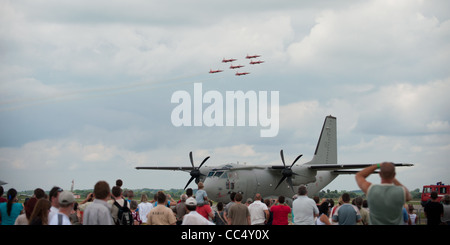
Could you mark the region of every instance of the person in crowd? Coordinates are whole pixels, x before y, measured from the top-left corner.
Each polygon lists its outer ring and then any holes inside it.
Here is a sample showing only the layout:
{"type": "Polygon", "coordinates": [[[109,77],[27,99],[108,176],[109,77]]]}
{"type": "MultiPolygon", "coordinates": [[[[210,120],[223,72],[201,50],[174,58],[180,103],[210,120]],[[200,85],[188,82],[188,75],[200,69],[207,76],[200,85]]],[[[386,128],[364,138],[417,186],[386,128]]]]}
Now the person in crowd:
{"type": "Polygon", "coordinates": [[[207,219],[198,213],[196,210],[198,207],[197,201],[192,196],[185,201],[185,209],[187,210],[187,214],[185,215],[184,216],[182,223],[182,225],[215,225],[207,219]]]}
{"type": "Polygon", "coordinates": [[[441,224],[441,217],[445,216],[444,215],[444,211],[443,206],[439,201],[438,198],[438,194],[436,191],[432,191],[430,197],[431,197],[431,201],[426,204],[424,208],[424,212],[427,219],[427,225],[437,225],[441,224]]]}
{"type": "MultiPolygon", "coordinates": [[[[214,218],[214,214],[213,212],[210,204],[209,201],[205,201],[201,206],[197,205],[197,207],[196,212],[203,216],[204,218],[209,220],[214,218]]],[[[197,202],[197,197],[196,200],[197,202]]]]}
{"type": "Polygon", "coordinates": [[[69,216],[70,222],[71,220],[72,225],[81,225],[82,223],[80,218],[80,214],[78,208],[79,205],[78,202],[74,202],[73,209],[70,215],[69,216]]]}
{"type": "Polygon", "coordinates": [[[291,212],[291,208],[286,204],[285,203],[285,197],[281,195],[280,197],[279,195],[277,202],[270,208],[273,214],[273,218],[272,225],[287,225],[289,224],[288,220],[288,216],[291,212]]]}
{"type": "Polygon", "coordinates": [[[114,225],[113,220],[111,214],[111,206],[106,202],[110,199],[111,193],[109,185],[106,181],[98,181],[94,187],[94,201],[88,206],[86,208],[84,212],[83,225],[114,225]]]}
{"type": "Polygon", "coordinates": [[[187,198],[194,196],[193,195],[193,189],[191,188],[187,188],[186,191],[187,198]]]}
{"type": "Polygon", "coordinates": [[[307,196],[307,189],[305,185],[301,185],[298,189],[298,197],[293,202],[292,206],[294,218],[294,225],[314,225],[314,218],[319,215],[319,211],[315,202],[315,201],[307,196]]]}
{"type": "Polygon", "coordinates": [[[203,182],[199,182],[198,185],[198,189],[196,193],[196,198],[195,198],[197,202],[197,206],[200,207],[207,203],[208,200],[206,191],[204,190],[204,186],[203,182]]]}
{"type": "Polygon", "coordinates": [[[141,219],[140,218],[139,211],[137,211],[138,207],[138,204],[136,200],[131,200],[130,205],[130,209],[133,219],[133,225],[141,225],[142,223],[141,219]]]}
{"type": "Polygon", "coordinates": [[[414,211],[414,206],[412,204],[408,204],[408,212],[409,220],[408,225],[416,225],[417,214],[414,211]]]}
{"type": "Polygon", "coordinates": [[[17,195],[17,191],[13,188],[12,188],[7,191],[7,202],[4,202],[0,203],[0,217],[1,225],[14,225],[15,221],[22,211],[24,206],[20,203],[18,203],[17,195]]]}
{"type": "Polygon", "coordinates": [[[122,188],[123,182],[121,179],[117,179],[116,181],[116,185],[114,186],[119,186],[117,187],[122,188]]]}
{"type": "Polygon", "coordinates": [[[251,198],[247,198],[245,205],[248,207],[249,206],[253,203],[253,199],[251,198]]]}
{"type": "Polygon", "coordinates": [[[361,220],[361,216],[359,212],[358,208],[350,203],[350,195],[347,193],[343,193],[342,197],[343,203],[343,204],[339,206],[335,212],[335,213],[332,218],[334,222],[338,222],[340,226],[341,225],[355,225],[361,220]]]}
{"type": "Polygon", "coordinates": [[[29,220],[31,215],[38,200],[37,198],[33,197],[31,198],[29,198],[26,202],[25,201],[23,207],[24,205],[25,212],[19,215],[16,220],[14,224],[15,225],[27,225],[29,224],[29,220]]]}
{"type": "Polygon", "coordinates": [[[49,220],[49,225],[72,225],[69,216],[72,212],[75,199],[72,193],[68,191],[63,191],[58,195],[59,209],[59,210],[57,214],[53,215],[51,220],[49,220]]]}
{"type": "Polygon", "coordinates": [[[450,195],[446,194],[443,199],[443,205],[444,213],[442,218],[441,219],[442,222],[448,225],[450,225],[450,195]]]}
{"type": "Polygon", "coordinates": [[[153,208],[150,211],[147,216],[147,224],[150,225],[176,225],[176,218],[173,212],[170,208],[166,207],[166,198],[167,198],[164,192],[160,191],[156,194],[157,196],[157,206],[153,208]]]}
{"type": "Polygon", "coordinates": [[[83,222],[84,212],[87,207],[91,204],[92,204],[94,199],[94,195],[93,193],[89,193],[83,201],[79,204],[78,209],[80,213],[80,223],[82,224],[83,222]]]}
{"type": "Polygon", "coordinates": [[[123,217],[119,217],[119,213],[121,209],[126,206],[127,207],[129,207],[129,203],[124,199],[123,198],[122,193],[122,189],[118,186],[114,186],[111,190],[112,199],[114,200],[107,202],[111,204],[111,215],[115,224],[120,224],[120,219],[123,217]]]}
{"type": "Polygon", "coordinates": [[[0,203],[7,202],[7,199],[3,197],[4,191],[3,185],[2,187],[0,184],[0,203]]]}
{"type": "Polygon", "coordinates": [[[149,203],[148,197],[146,194],[142,194],[141,197],[140,203],[138,205],[140,219],[142,222],[143,223],[147,223],[147,215],[153,207],[152,203],[150,201],[149,203]]]}
{"type": "Polygon", "coordinates": [[[226,217],[227,221],[228,224],[228,212],[230,207],[235,204],[235,200],[236,192],[231,192],[230,195],[230,202],[225,206],[224,211],[224,216],[226,217]]]}
{"type": "Polygon", "coordinates": [[[46,195],[44,190],[40,188],[36,188],[33,193],[34,193],[33,196],[33,197],[37,199],[46,198],[46,195]]]}
{"type": "Polygon", "coordinates": [[[269,215],[267,219],[267,223],[266,221],[265,225],[272,225],[273,219],[273,213],[270,209],[273,203],[272,203],[270,199],[264,199],[264,205],[265,203],[268,208],[269,214],[269,215]]]}
{"type": "Polygon", "coordinates": [[[329,217],[332,207],[333,207],[331,203],[328,200],[323,202],[319,205],[319,215],[317,219],[316,220],[316,225],[331,225],[331,223],[329,217]]]}
{"type": "Polygon", "coordinates": [[[360,213],[361,217],[361,221],[357,223],[359,224],[357,225],[368,225],[369,223],[369,214],[368,210],[362,207],[363,205],[363,198],[358,196],[354,199],[355,201],[355,205],[358,209],[360,213]]]}
{"type": "Polygon", "coordinates": [[[412,199],[410,193],[396,178],[395,165],[391,162],[382,162],[384,163],[372,165],[358,172],[355,176],[356,181],[360,189],[366,194],[370,210],[370,216],[369,223],[377,225],[399,225],[404,223],[402,214],[403,204],[412,199]],[[373,184],[365,179],[377,169],[380,169],[379,175],[381,180],[381,184],[373,184]]]}
{"type": "Polygon", "coordinates": [[[180,197],[180,202],[178,203],[177,204],[175,208],[176,217],[177,221],[177,225],[181,225],[183,220],[184,215],[187,213],[186,207],[186,203],[185,203],[188,198],[186,194],[182,194],[180,197]]]}
{"type": "Polygon", "coordinates": [[[250,225],[251,223],[250,214],[247,206],[241,202],[243,197],[241,193],[236,193],[234,200],[235,200],[235,203],[229,208],[228,213],[228,224],[231,225],[250,225]]]}
{"type": "Polygon", "coordinates": [[[222,202],[218,202],[216,206],[217,210],[218,211],[214,213],[214,216],[213,220],[216,225],[227,225],[228,223],[228,222],[224,214],[224,206],[222,202]]]}
{"type": "Polygon", "coordinates": [[[50,190],[49,195],[49,201],[50,201],[52,206],[51,206],[49,214],[48,220],[51,220],[53,216],[59,212],[59,200],[58,202],[59,193],[63,191],[63,189],[59,187],[55,186],[50,190]]]}
{"type": "Polygon", "coordinates": [[[248,206],[251,218],[251,225],[264,225],[267,221],[269,217],[269,211],[267,206],[265,203],[261,202],[262,198],[261,194],[257,193],[255,196],[255,201],[248,206]]]}
{"type": "Polygon", "coordinates": [[[49,200],[41,198],[37,202],[31,215],[29,219],[29,225],[48,225],[49,209],[50,211],[51,205],[51,204],[49,200]]]}

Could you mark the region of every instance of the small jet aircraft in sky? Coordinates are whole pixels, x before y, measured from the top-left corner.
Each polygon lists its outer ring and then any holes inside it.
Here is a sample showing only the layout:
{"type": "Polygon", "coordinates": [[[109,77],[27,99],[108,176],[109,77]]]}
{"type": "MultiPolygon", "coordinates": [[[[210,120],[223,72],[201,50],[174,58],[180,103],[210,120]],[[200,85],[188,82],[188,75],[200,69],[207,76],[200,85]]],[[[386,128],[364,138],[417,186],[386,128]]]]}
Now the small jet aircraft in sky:
{"type": "Polygon", "coordinates": [[[237,73],[234,75],[239,76],[250,74],[249,72],[241,72],[243,73],[235,72],[237,73]]]}
{"type": "Polygon", "coordinates": [[[260,60],[258,61],[253,61],[251,60],[249,64],[255,65],[253,64],[260,64],[265,62],[260,60]]]}
{"type": "Polygon", "coordinates": [[[239,65],[235,66],[231,65],[230,68],[231,69],[235,69],[244,67],[244,65],[239,65]]]}
{"type": "Polygon", "coordinates": [[[218,70],[214,70],[210,69],[209,73],[213,73],[211,74],[216,73],[223,72],[223,70],[219,70],[218,68],[218,70]]]}
{"type": "Polygon", "coordinates": [[[244,58],[248,59],[257,58],[261,56],[262,55],[251,55],[251,56],[247,54],[248,55],[244,58]]]}
{"type": "Polygon", "coordinates": [[[223,58],[222,63],[226,63],[236,61],[236,59],[231,58],[233,59],[227,59],[223,58]]]}
{"type": "MultiPolygon", "coordinates": [[[[330,183],[341,174],[354,174],[359,172],[351,169],[360,169],[373,165],[371,164],[337,164],[337,135],[336,118],[330,115],[326,117],[320,135],[312,160],[303,164],[295,164],[303,156],[299,154],[290,165],[286,164],[283,150],[280,151],[281,160],[283,165],[273,165],[261,164],[253,165],[230,163],[225,164],[221,166],[203,166],[210,157],[206,157],[197,168],[195,167],[193,159],[192,152],[189,153],[191,167],[136,167],[136,169],[167,170],[184,171],[189,172],[191,177],[185,186],[185,190],[194,179],[197,184],[201,180],[204,184],[204,190],[208,193],[208,198],[216,202],[221,202],[226,203],[230,202],[229,194],[234,192],[243,194],[243,200],[254,197],[256,193],[260,193],[263,198],[277,198],[281,195],[285,196],[288,204],[291,205],[293,195],[297,193],[298,188],[301,184],[306,186],[310,197],[316,194],[330,183]]],[[[409,166],[413,166],[413,164],[405,163],[395,163],[396,167],[409,166]]]]}

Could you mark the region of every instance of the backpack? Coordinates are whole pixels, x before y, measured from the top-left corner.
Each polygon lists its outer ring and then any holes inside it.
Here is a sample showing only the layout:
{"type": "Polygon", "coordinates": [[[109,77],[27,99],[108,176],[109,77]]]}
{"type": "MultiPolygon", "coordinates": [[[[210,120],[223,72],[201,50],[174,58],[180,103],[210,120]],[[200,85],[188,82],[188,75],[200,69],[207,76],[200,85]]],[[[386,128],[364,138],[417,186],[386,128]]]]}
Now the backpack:
{"type": "Polygon", "coordinates": [[[115,225],[133,225],[133,217],[131,211],[127,206],[128,202],[127,200],[124,200],[124,206],[120,206],[120,204],[116,201],[114,201],[114,205],[119,209],[118,214],[118,218],[115,223],[117,224],[115,225]]]}

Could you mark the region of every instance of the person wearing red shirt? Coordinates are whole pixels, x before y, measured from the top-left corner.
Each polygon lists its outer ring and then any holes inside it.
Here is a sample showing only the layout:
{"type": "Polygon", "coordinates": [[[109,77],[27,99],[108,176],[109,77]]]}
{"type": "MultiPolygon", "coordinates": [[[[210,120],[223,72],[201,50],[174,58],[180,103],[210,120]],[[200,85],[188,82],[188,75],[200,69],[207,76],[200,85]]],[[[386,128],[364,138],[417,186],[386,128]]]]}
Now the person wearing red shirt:
{"type": "Polygon", "coordinates": [[[273,214],[273,220],[272,224],[275,225],[288,225],[288,216],[291,212],[291,208],[287,205],[285,203],[285,197],[280,195],[277,201],[270,209],[273,214]]]}

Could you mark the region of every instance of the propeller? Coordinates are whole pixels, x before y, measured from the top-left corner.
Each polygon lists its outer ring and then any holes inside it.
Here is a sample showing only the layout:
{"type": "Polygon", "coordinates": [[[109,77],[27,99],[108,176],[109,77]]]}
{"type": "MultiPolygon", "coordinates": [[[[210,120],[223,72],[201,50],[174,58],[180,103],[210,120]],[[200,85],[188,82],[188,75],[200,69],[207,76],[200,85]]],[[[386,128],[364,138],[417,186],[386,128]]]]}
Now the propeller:
{"type": "Polygon", "coordinates": [[[200,172],[200,169],[203,165],[210,157],[211,156],[206,157],[201,163],[199,166],[200,167],[196,167],[195,168],[193,159],[192,150],[189,154],[191,164],[193,168],[190,173],[191,177],[187,183],[184,189],[186,189],[189,184],[195,179],[197,185],[200,180],[200,176],[206,176],[200,172]]]}
{"type": "Polygon", "coordinates": [[[298,156],[297,157],[289,167],[286,166],[284,156],[283,149],[282,151],[281,149],[280,154],[284,168],[281,172],[282,176],[275,189],[277,189],[280,184],[286,179],[286,180],[290,187],[293,192],[295,193],[294,188],[293,190],[292,178],[290,178],[294,175],[299,175],[295,173],[292,170],[293,165],[302,157],[302,153],[298,156]]]}

